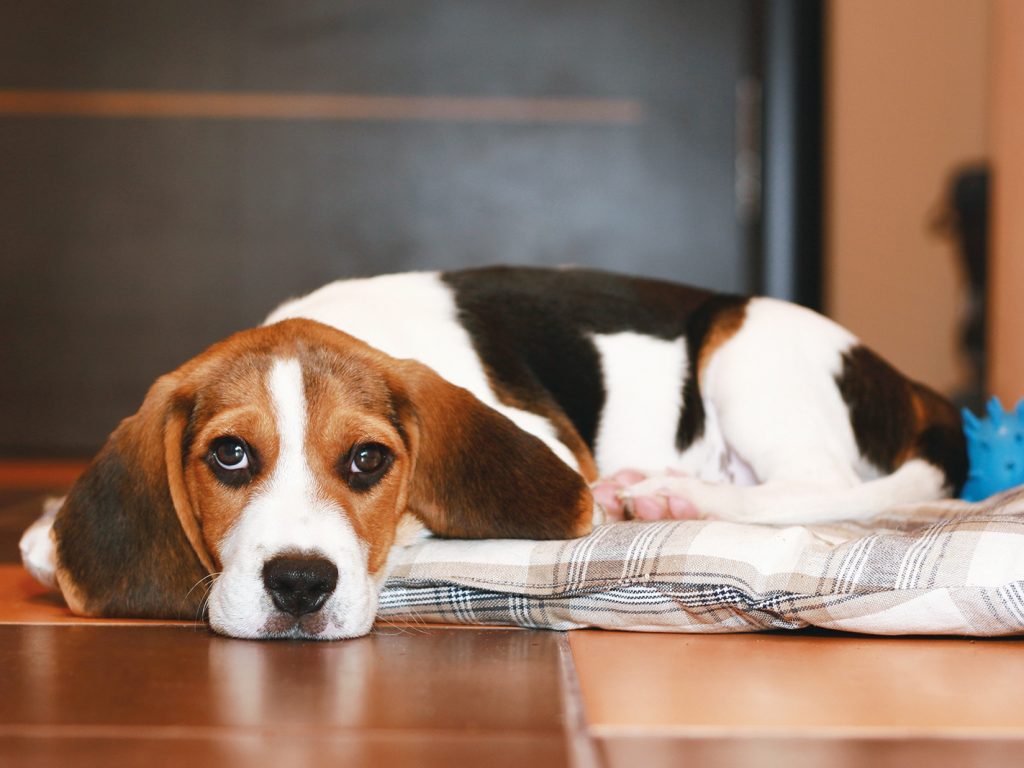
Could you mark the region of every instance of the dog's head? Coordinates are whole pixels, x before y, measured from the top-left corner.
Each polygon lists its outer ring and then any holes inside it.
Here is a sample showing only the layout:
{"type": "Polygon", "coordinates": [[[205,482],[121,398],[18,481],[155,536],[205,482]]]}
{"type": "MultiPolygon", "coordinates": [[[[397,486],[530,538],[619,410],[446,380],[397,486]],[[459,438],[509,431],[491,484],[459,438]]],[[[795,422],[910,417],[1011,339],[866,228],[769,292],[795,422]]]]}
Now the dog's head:
{"type": "Polygon", "coordinates": [[[408,511],[439,535],[463,538],[569,538],[590,530],[593,502],[584,481],[536,438],[420,363],[392,358],[337,330],[308,320],[290,320],[234,335],[155,382],[138,412],[121,423],[68,496],[55,521],[58,583],[73,610],[86,615],[137,617],[196,617],[207,604],[210,624],[218,632],[239,637],[349,637],[367,633],[375,615],[379,585],[400,519],[408,511]]]}

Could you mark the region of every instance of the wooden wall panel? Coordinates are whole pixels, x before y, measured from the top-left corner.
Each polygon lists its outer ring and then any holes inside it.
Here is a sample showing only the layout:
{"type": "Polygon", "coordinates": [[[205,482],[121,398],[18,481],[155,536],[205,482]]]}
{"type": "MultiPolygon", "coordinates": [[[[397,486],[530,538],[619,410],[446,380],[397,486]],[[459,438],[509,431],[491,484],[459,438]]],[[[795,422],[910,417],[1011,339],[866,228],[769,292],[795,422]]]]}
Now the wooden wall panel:
{"type": "Polygon", "coordinates": [[[1024,285],[1024,148],[1024,4],[1015,0],[995,0],[993,19],[994,46],[993,91],[993,168],[992,267],[990,272],[989,341],[990,378],[989,389],[1007,404],[1015,403],[1024,396],[1024,285]]]}
{"type": "Polygon", "coordinates": [[[985,159],[988,149],[989,4],[981,0],[833,0],[829,6],[827,129],[827,208],[826,309],[905,372],[945,392],[956,390],[964,376],[957,349],[964,298],[958,255],[952,242],[935,231],[935,223],[942,212],[951,179],[960,167],[985,159]]]}

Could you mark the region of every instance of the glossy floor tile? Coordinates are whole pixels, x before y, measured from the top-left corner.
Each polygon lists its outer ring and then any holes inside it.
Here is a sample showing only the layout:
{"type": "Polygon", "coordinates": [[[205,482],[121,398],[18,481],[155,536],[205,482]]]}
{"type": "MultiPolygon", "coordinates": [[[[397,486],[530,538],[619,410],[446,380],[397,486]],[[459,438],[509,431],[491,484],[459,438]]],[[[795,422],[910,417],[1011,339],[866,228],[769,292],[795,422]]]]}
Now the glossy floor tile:
{"type": "Polygon", "coordinates": [[[840,739],[722,738],[615,737],[597,739],[600,759],[607,768],[675,768],[682,766],[708,768],[912,768],[922,765],[931,768],[1016,768],[1021,765],[1024,743],[1018,740],[902,739],[840,739]]]}
{"type": "Polygon", "coordinates": [[[543,768],[568,765],[563,744],[559,737],[528,735],[477,735],[457,736],[428,732],[413,734],[398,733],[337,735],[319,734],[299,738],[289,735],[243,734],[217,734],[205,739],[193,737],[139,738],[129,734],[109,737],[51,736],[44,738],[0,735],[0,764],[10,768],[39,767],[111,768],[115,766],[145,766],[149,768],[223,768],[233,766],[278,768],[296,766],[344,766],[348,768],[387,768],[391,766],[415,766],[419,768],[442,768],[482,766],[497,768],[543,768]]]}
{"type": "Polygon", "coordinates": [[[289,731],[347,728],[408,729],[432,728],[460,732],[543,732],[558,734],[562,729],[557,640],[555,633],[508,630],[397,629],[376,631],[369,636],[345,642],[247,641],[213,636],[204,628],[148,628],[0,625],[0,666],[5,694],[0,700],[0,724],[25,726],[260,727],[289,731]]]}
{"type": "Polygon", "coordinates": [[[89,745],[91,758],[104,765],[102,756],[142,754],[157,744],[161,756],[201,754],[212,761],[248,755],[268,766],[295,744],[311,755],[344,757],[346,764],[372,764],[390,753],[396,758],[422,751],[425,764],[493,755],[487,763],[565,765],[567,758],[560,680],[559,634],[516,630],[382,629],[362,639],[335,643],[242,641],[213,636],[204,628],[6,625],[0,633],[0,765],[14,759],[58,761],[89,745]]]}
{"type": "Polygon", "coordinates": [[[949,638],[880,638],[815,634],[681,635],[583,631],[569,634],[583,702],[592,732],[602,736],[770,737],[907,738],[936,737],[1024,739],[1024,643],[1020,640],[973,640],[949,638]]]}

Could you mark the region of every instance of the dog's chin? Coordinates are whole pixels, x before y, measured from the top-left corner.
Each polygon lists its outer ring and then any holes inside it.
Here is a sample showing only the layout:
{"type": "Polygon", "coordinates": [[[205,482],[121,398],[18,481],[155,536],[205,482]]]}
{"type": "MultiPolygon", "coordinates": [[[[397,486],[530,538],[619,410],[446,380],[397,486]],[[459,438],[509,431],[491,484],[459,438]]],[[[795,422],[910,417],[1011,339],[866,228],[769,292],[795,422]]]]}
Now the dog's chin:
{"type": "Polygon", "coordinates": [[[270,638],[317,638],[325,634],[329,623],[326,617],[320,612],[309,614],[298,617],[288,614],[278,613],[270,617],[261,629],[260,635],[270,638]]]}
{"type": "Polygon", "coordinates": [[[266,597],[259,601],[263,604],[248,611],[231,610],[232,606],[211,601],[209,616],[210,627],[216,633],[231,637],[247,639],[286,639],[333,640],[353,638],[368,634],[372,627],[376,611],[376,594],[367,594],[357,601],[330,601],[319,611],[298,616],[277,610],[266,597]]]}
{"type": "Polygon", "coordinates": [[[373,624],[372,617],[366,621],[338,623],[321,613],[309,614],[298,617],[288,614],[275,612],[258,626],[230,626],[217,621],[211,616],[210,627],[215,633],[229,637],[244,639],[262,639],[266,640],[285,639],[296,639],[328,641],[355,638],[368,634],[373,624]]]}

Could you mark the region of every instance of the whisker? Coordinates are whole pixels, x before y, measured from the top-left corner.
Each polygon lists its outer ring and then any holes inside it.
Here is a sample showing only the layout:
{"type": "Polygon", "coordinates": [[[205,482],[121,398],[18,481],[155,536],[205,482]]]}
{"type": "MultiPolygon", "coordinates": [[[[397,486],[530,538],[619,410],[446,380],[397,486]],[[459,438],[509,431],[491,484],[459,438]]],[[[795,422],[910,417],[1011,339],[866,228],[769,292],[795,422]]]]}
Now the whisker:
{"type": "Polygon", "coordinates": [[[195,619],[196,623],[195,628],[196,632],[201,626],[205,626],[205,617],[207,613],[210,597],[210,592],[208,591],[197,608],[195,619]]]}
{"type": "Polygon", "coordinates": [[[204,582],[211,581],[221,574],[217,572],[205,575],[194,584],[185,595],[184,600],[187,600],[193,591],[204,584],[204,582]]]}
{"type": "Polygon", "coordinates": [[[205,617],[208,611],[209,595],[207,595],[201,602],[197,609],[196,618],[196,628],[197,628],[205,624],[205,617]]]}
{"type": "Polygon", "coordinates": [[[429,630],[426,625],[427,623],[413,613],[399,621],[383,616],[377,616],[377,622],[386,626],[394,630],[393,632],[385,632],[378,630],[383,635],[394,636],[406,634],[427,634],[429,630]]]}
{"type": "Polygon", "coordinates": [[[374,633],[389,636],[395,636],[405,634],[405,629],[392,620],[386,617],[379,615],[375,617],[374,633]],[[384,631],[383,627],[387,627],[398,631],[384,631]]]}
{"type": "MultiPolygon", "coordinates": [[[[196,609],[194,620],[198,625],[204,623],[204,618],[212,591],[212,586],[217,577],[221,575],[221,572],[214,572],[204,576],[193,585],[186,594],[183,599],[183,603],[187,602],[192,593],[198,588],[203,587],[205,591],[196,609]]],[[[197,626],[194,631],[198,630],[197,626]]]]}

